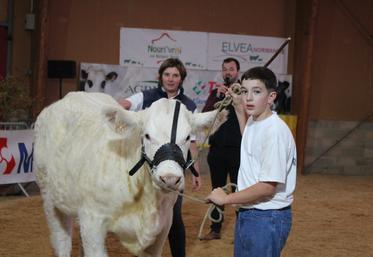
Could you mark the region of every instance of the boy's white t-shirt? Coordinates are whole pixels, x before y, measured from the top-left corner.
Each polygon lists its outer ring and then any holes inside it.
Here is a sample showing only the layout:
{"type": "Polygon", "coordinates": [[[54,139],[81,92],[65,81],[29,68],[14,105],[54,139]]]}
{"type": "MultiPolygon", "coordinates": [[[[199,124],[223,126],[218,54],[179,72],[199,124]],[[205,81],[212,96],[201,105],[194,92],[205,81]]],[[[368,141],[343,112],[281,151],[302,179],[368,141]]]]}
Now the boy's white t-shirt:
{"type": "Polygon", "coordinates": [[[241,143],[241,155],[240,166],[238,174],[238,184],[237,190],[241,191],[259,182],[277,182],[276,193],[272,198],[266,201],[255,204],[240,206],[243,208],[255,208],[263,210],[274,209],[280,209],[289,206],[293,200],[293,193],[295,189],[296,179],[296,148],[293,136],[290,130],[284,121],[280,119],[274,111],[270,117],[260,121],[254,121],[250,117],[244,130],[241,143]]]}

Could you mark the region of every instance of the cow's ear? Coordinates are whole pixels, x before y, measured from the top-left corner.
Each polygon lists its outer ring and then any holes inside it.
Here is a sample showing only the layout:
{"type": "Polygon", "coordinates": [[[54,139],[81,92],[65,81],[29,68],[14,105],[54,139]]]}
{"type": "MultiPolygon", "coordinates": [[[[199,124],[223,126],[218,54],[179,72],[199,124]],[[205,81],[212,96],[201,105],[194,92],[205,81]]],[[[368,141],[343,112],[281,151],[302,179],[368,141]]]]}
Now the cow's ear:
{"type": "Polygon", "coordinates": [[[213,111],[201,113],[193,113],[190,120],[192,127],[193,131],[197,132],[198,131],[205,129],[210,129],[211,126],[213,126],[211,132],[212,135],[227,119],[228,111],[224,110],[218,113],[218,112],[219,111],[215,110],[213,111]]]}
{"type": "Polygon", "coordinates": [[[132,133],[134,129],[138,129],[142,127],[142,117],[141,112],[136,112],[124,110],[123,108],[117,107],[104,107],[102,113],[103,119],[107,126],[116,134],[121,136],[125,136],[132,133]]]}
{"type": "Polygon", "coordinates": [[[107,74],[105,78],[106,81],[113,81],[117,79],[118,75],[116,72],[111,72],[107,74]]]}
{"type": "Polygon", "coordinates": [[[81,72],[81,78],[82,80],[86,80],[88,78],[88,74],[86,70],[82,69],[81,72]]]}

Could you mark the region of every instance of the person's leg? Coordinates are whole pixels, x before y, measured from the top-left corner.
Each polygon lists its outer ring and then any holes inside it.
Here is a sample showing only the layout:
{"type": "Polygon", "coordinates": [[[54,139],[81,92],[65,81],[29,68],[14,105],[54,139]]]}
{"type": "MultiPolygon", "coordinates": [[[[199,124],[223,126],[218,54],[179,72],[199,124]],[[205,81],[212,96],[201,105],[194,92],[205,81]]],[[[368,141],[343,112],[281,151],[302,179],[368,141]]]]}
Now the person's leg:
{"type": "Polygon", "coordinates": [[[172,257],[185,257],[185,229],[184,224],[182,218],[182,197],[180,196],[179,195],[173,209],[173,221],[168,236],[172,257]]]}
{"type": "MultiPolygon", "coordinates": [[[[222,149],[211,148],[209,152],[208,157],[207,159],[210,170],[210,175],[211,179],[212,189],[225,186],[227,181],[227,170],[226,163],[223,158],[224,154],[222,149]]],[[[212,231],[219,233],[220,233],[221,227],[225,216],[221,216],[221,221],[217,222],[212,222],[210,227],[212,231]]],[[[211,214],[212,219],[218,219],[220,215],[220,214],[217,209],[214,209],[211,214]]],[[[224,211],[224,206],[219,206],[223,211],[224,211]]]]}
{"type": "MultiPolygon", "coordinates": [[[[236,147],[231,147],[233,148],[229,148],[229,158],[226,160],[229,166],[228,171],[229,176],[231,184],[232,183],[237,184],[237,180],[240,163],[240,148],[236,147]]],[[[237,188],[232,188],[232,193],[235,189],[237,188]]]]}
{"type": "Polygon", "coordinates": [[[239,213],[238,223],[239,229],[236,234],[235,243],[235,257],[253,256],[274,257],[279,257],[287,239],[291,226],[291,210],[276,211],[276,210],[261,211],[257,210],[250,210],[239,213]]]}
{"type": "Polygon", "coordinates": [[[275,226],[276,238],[278,238],[273,246],[275,255],[280,257],[281,253],[281,252],[285,245],[291,229],[292,223],[292,214],[291,209],[286,209],[288,210],[284,210],[275,212],[276,220],[275,226]]]}
{"type": "Polygon", "coordinates": [[[241,237],[242,231],[241,233],[242,222],[240,218],[240,213],[238,213],[235,226],[234,241],[234,257],[240,257],[244,256],[242,250],[243,244],[242,246],[242,241],[241,237]]]}

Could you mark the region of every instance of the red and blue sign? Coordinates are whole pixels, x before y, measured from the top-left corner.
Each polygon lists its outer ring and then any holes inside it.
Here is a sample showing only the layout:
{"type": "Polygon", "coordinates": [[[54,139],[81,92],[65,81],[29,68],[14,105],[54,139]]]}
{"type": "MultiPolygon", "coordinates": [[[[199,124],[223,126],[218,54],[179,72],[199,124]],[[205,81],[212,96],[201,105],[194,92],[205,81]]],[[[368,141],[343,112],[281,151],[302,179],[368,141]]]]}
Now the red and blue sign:
{"type": "Polygon", "coordinates": [[[35,177],[33,173],[33,130],[5,130],[7,131],[0,130],[0,184],[22,183],[27,182],[34,181],[35,177]]]}

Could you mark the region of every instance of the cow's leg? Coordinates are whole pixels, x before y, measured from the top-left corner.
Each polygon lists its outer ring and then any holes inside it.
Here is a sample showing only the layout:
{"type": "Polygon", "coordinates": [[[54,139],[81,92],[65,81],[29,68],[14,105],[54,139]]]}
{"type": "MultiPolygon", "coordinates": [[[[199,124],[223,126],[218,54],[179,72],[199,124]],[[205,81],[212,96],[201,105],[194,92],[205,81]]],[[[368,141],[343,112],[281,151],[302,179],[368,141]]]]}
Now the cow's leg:
{"type": "Polygon", "coordinates": [[[52,246],[53,246],[56,256],[61,257],[70,257],[72,244],[72,218],[64,214],[55,207],[52,202],[46,194],[43,195],[44,201],[44,209],[49,227],[50,229],[52,246]]]}
{"type": "Polygon", "coordinates": [[[86,256],[84,254],[84,249],[83,248],[81,234],[79,237],[79,255],[77,256],[82,257],[86,256]]]}
{"type": "Polygon", "coordinates": [[[83,245],[84,253],[84,257],[108,257],[106,250],[105,244],[105,240],[107,231],[104,222],[104,218],[99,215],[93,213],[95,212],[91,210],[89,211],[80,211],[78,216],[79,216],[80,231],[81,241],[83,245]]]}
{"type": "MultiPolygon", "coordinates": [[[[167,221],[164,227],[161,232],[157,237],[154,243],[145,250],[146,255],[144,257],[147,256],[157,257],[161,257],[162,253],[163,247],[167,238],[172,222],[172,212],[169,213],[164,216],[164,217],[167,221]],[[168,217],[168,218],[166,217],[167,215],[168,217]]],[[[143,257],[142,255],[138,257],[143,257]]]]}
{"type": "MultiPolygon", "coordinates": [[[[144,257],[147,256],[157,257],[161,257],[162,252],[163,248],[164,245],[168,235],[169,229],[163,229],[161,233],[157,238],[155,242],[145,250],[146,255],[144,257]]],[[[142,255],[138,257],[143,257],[142,255]]]]}

